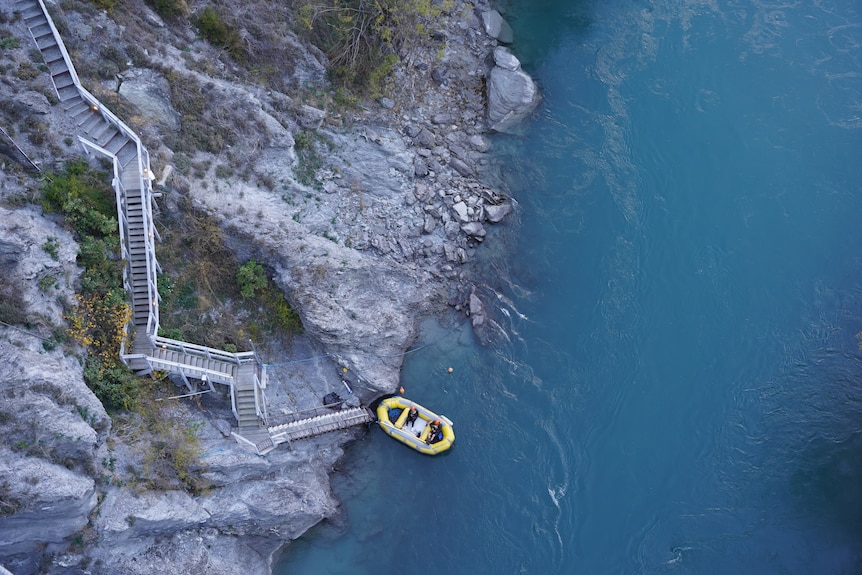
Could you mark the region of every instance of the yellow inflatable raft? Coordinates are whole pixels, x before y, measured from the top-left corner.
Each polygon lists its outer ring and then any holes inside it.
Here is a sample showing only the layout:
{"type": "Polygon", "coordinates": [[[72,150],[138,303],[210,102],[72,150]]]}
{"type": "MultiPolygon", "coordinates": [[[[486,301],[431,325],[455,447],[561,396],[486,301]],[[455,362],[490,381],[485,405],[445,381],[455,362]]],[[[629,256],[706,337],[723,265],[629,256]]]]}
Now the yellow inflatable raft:
{"type": "Polygon", "coordinates": [[[377,408],[378,424],[388,435],[422,453],[432,455],[445,451],[451,447],[455,439],[452,421],[444,416],[435,413],[412,401],[400,396],[396,396],[382,400],[377,408]],[[434,421],[439,421],[439,425],[442,432],[442,439],[429,444],[428,439],[434,421]],[[411,424],[407,422],[410,409],[415,406],[418,416],[411,424]]]}

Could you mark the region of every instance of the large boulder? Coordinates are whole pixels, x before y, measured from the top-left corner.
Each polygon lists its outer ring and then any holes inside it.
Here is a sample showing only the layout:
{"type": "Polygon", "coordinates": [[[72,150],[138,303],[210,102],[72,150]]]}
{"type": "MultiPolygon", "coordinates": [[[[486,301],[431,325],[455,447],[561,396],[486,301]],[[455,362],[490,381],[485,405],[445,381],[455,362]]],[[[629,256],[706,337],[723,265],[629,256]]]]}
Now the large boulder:
{"type": "Polygon", "coordinates": [[[494,131],[509,133],[518,133],[518,129],[525,118],[529,117],[542,100],[538,87],[532,78],[521,69],[520,62],[507,48],[497,47],[494,51],[494,65],[489,73],[488,84],[488,127],[494,131]]]}
{"type": "Polygon", "coordinates": [[[489,10],[482,13],[482,20],[485,31],[489,36],[503,43],[509,44],[513,42],[513,32],[509,24],[503,18],[497,10],[489,10]]]}
{"type": "Polygon", "coordinates": [[[156,123],[169,130],[178,130],[180,125],[180,116],[173,107],[170,98],[170,87],[166,79],[157,72],[149,69],[133,68],[125,71],[122,75],[118,76],[118,92],[137,107],[149,123],[156,123]]]}

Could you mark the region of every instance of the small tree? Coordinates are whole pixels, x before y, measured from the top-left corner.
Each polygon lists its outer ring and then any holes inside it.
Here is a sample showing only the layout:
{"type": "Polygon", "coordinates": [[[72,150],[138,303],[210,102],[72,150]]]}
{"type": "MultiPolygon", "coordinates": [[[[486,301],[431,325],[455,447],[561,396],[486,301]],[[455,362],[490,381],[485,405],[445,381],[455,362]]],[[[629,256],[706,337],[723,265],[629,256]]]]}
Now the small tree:
{"type": "Polygon", "coordinates": [[[301,28],[305,29],[314,43],[327,54],[330,64],[330,74],[337,82],[375,95],[382,90],[382,79],[389,74],[399,60],[399,55],[403,55],[426,44],[429,39],[427,23],[431,22],[444,11],[454,8],[454,2],[447,0],[436,2],[429,0],[298,0],[297,20],[301,28]]]}
{"type": "Polygon", "coordinates": [[[250,298],[254,297],[256,292],[267,286],[267,278],[264,268],[254,260],[250,260],[238,269],[236,277],[240,290],[241,295],[246,298],[250,298]]]}

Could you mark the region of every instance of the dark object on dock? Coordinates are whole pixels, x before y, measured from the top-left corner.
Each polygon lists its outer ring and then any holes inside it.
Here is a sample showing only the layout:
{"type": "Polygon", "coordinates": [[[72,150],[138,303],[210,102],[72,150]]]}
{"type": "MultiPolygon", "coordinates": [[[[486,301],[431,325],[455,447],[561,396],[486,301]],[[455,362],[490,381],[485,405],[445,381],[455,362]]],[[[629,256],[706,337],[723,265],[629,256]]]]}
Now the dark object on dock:
{"type": "Polygon", "coordinates": [[[331,392],[323,397],[323,405],[335,409],[340,409],[343,403],[343,399],[335,392],[331,392]]]}

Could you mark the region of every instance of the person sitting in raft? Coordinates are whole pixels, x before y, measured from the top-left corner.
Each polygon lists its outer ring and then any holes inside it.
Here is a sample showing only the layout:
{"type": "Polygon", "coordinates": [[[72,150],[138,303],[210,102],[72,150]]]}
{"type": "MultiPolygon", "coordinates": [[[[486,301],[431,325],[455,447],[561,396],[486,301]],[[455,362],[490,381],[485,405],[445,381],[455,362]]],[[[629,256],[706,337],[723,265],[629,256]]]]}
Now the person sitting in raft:
{"type": "Polygon", "coordinates": [[[410,408],[405,424],[405,427],[411,427],[418,418],[418,411],[415,405],[410,408]]]}
{"type": "Polygon", "coordinates": [[[430,445],[439,441],[442,440],[443,436],[441,428],[441,424],[440,420],[435,420],[430,426],[430,430],[426,439],[426,443],[430,445]]]}

